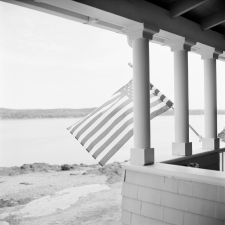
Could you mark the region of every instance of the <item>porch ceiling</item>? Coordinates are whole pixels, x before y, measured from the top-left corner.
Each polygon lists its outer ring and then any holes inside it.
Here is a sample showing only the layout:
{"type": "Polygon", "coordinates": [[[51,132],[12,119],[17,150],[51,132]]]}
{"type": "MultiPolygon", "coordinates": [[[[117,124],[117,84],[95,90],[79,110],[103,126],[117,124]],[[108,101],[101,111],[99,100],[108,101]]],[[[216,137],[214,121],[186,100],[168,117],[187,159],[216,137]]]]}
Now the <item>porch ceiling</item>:
{"type": "Polygon", "coordinates": [[[25,7],[47,13],[94,26],[109,30],[126,35],[130,28],[138,26],[144,23],[161,31],[153,36],[153,41],[163,45],[166,45],[167,40],[177,39],[177,37],[186,38],[186,39],[197,43],[196,45],[197,49],[204,50],[206,45],[222,53],[218,59],[225,60],[225,0],[0,0],[1,1],[25,7]]]}
{"type": "Polygon", "coordinates": [[[148,2],[156,5],[170,11],[172,17],[175,18],[179,16],[181,16],[185,18],[201,25],[202,29],[205,30],[210,29],[222,34],[225,35],[225,1],[223,0],[144,0],[148,2]]]}

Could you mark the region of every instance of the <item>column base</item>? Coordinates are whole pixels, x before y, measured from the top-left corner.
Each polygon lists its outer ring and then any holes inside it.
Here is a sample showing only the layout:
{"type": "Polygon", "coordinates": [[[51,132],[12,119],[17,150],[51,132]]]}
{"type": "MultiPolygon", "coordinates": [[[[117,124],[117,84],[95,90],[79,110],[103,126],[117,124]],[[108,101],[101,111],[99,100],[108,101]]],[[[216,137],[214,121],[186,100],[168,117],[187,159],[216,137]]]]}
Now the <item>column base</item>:
{"type": "Polygon", "coordinates": [[[175,142],[177,143],[172,143],[172,154],[175,155],[187,156],[192,155],[192,142],[185,143],[181,143],[175,142]]]}
{"type": "Polygon", "coordinates": [[[154,148],[146,149],[131,148],[130,153],[131,164],[135,165],[139,165],[142,166],[147,165],[154,164],[154,148]]]}
{"type": "Polygon", "coordinates": [[[210,149],[214,150],[215,149],[219,149],[220,145],[220,139],[218,138],[203,138],[202,141],[202,148],[205,149],[210,149]]]}

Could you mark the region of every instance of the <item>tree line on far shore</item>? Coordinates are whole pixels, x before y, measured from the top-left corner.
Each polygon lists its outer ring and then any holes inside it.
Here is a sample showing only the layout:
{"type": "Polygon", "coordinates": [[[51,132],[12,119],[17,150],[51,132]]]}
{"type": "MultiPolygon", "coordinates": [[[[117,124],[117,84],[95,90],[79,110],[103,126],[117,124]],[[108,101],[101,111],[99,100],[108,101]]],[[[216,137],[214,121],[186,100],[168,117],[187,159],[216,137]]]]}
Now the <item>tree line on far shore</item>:
{"type": "MultiPolygon", "coordinates": [[[[12,109],[0,108],[0,119],[29,119],[50,118],[79,118],[84,117],[89,114],[97,108],[92,108],[72,109],[12,109]]],[[[204,110],[190,110],[189,113],[191,115],[204,115],[204,110]]],[[[162,114],[161,116],[165,116],[174,115],[174,111],[172,110],[168,110],[168,111],[162,114]]],[[[225,114],[225,110],[219,110],[217,111],[218,115],[223,114],[225,114]]]]}

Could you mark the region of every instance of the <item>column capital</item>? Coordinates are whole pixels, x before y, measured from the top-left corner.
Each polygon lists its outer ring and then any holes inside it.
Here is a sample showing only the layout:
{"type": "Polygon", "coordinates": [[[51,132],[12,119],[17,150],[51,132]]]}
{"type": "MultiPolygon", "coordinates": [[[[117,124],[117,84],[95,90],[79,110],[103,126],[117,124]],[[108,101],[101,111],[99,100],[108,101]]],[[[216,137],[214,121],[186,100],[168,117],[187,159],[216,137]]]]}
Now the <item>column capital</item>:
{"type": "Polygon", "coordinates": [[[196,50],[195,51],[196,53],[201,55],[201,59],[218,59],[223,53],[223,51],[219,49],[216,49],[214,48],[203,44],[197,43],[195,47],[196,50]]]}
{"type": "Polygon", "coordinates": [[[123,32],[127,34],[128,43],[132,48],[132,41],[139,38],[145,38],[151,40],[153,39],[153,35],[159,32],[159,29],[150,25],[145,23],[140,23],[142,24],[139,24],[129,27],[123,29],[123,32]]]}
{"type": "Polygon", "coordinates": [[[218,59],[221,54],[223,54],[223,51],[216,49],[212,48],[214,49],[210,51],[203,51],[200,53],[201,57],[203,60],[206,59],[218,59]]]}
{"type": "Polygon", "coordinates": [[[170,46],[172,52],[178,51],[180,50],[191,51],[191,47],[197,44],[196,43],[196,42],[192,40],[181,37],[181,38],[176,39],[172,40],[168,40],[165,44],[170,46]]]}

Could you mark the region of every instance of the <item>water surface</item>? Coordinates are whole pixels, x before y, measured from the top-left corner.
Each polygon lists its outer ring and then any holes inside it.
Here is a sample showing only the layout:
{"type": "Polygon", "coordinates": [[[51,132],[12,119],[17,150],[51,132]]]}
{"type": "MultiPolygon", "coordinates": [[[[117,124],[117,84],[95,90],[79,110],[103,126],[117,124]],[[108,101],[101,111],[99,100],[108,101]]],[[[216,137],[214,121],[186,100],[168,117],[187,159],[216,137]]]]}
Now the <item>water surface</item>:
{"type": "MultiPolygon", "coordinates": [[[[23,120],[0,120],[0,166],[20,166],[26,163],[43,162],[53,164],[63,164],[65,163],[72,164],[76,163],[95,164],[96,162],[91,156],[66,129],[68,127],[80,119],[25,119],[23,120]]],[[[171,146],[174,139],[174,116],[160,116],[155,118],[151,122],[151,131],[152,147],[159,151],[164,146],[171,146]]],[[[119,152],[114,155],[109,162],[118,161],[123,161],[129,158],[129,151],[132,146],[133,148],[133,139],[130,139],[119,151],[119,152]]],[[[204,135],[203,131],[204,129],[204,116],[190,116],[190,124],[202,135],[204,135]]],[[[201,143],[198,142],[198,137],[190,130],[190,140],[193,144],[195,148],[200,147],[201,143]]],[[[221,131],[225,125],[225,115],[218,115],[218,131],[221,131]]],[[[164,148],[162,149],[168,153],[172,150],[168,147],[168,148],[164,148]]]]}

